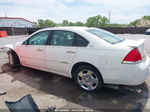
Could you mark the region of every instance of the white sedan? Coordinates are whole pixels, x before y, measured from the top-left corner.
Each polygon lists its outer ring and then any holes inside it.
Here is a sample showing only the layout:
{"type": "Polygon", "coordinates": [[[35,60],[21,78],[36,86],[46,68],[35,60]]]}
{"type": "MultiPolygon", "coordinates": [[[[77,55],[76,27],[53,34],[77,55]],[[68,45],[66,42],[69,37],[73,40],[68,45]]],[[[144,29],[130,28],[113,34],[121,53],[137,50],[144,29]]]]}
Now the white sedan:
{"type": "Polygon", "coordinates": [[[37,69],[58,74],[68,77],[73,78],[79,87],[87,91],[96,91],[102,88],[103,84],[131,85],[138,85],[144,82],[147,77],[148,78],[150,61],[148,56],[145,51],[144,44],[143,40],[136,41],[125,39],[106,31],[97,28],[77,27],[56,27],[52,28],[48,28],[40,30],[29,36],[29,38],[22,42],[14,45],[8,45],[4,46],[12,49],[8,52],[9,58],[9,65],[14,66],[20,65],[37,69]]]}

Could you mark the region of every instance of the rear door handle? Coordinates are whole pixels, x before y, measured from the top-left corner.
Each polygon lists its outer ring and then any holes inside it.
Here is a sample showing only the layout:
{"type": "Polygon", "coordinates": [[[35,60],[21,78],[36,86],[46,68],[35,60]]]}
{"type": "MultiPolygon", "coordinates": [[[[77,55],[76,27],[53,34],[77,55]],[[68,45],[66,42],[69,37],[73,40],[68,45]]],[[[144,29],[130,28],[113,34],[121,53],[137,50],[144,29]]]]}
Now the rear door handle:
{"type": "Polygon", "coordinates": [[[74,51],[68,51],[65,53],[69,53],[72,54],[77,52],[74,51]]]}
{"type": "Polygon", "coordinates": [[[35,50],[41,52],[42,50],[43,52],[43,50],[39,48],[40,49],[35,50]]]}

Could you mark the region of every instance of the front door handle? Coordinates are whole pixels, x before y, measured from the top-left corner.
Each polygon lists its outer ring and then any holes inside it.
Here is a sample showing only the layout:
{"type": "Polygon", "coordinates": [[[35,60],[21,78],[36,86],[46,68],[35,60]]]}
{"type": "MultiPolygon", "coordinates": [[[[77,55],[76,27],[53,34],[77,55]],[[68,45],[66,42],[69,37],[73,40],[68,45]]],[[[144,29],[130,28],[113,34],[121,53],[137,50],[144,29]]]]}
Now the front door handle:
{"type": "Polygon", "coordinates": [[[68,51],[65,53],[69,53],[72,54],[77,52],[74,51],[68,51]]]}

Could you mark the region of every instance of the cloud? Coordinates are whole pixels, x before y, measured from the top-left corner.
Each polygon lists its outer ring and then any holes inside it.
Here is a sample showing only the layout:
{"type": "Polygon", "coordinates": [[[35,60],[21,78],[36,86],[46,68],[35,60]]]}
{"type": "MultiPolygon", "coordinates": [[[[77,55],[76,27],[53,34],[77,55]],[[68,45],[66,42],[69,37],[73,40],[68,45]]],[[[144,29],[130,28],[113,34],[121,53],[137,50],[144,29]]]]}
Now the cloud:
{"type": "Polygon", "coordinates": [[[83,0],[87,3],[95,6],[104,7],[105,11],[106,14],[106,9],[109,10],[111,10],[111,21],[114,23],[128,23],[145,15],[150,15],[149,13],[150,9],[150,4],[149,0],[83,0]]]}
{"type": "MultiPolygon", "coordinates": [[[[66,3],[72,3],[75,2],[75,0],[63,0],[63,2],[66,2],[66,3]]],[[[62,1],[62,0],[61,0],[62,1]]]]}
{"type": "Polygon", "coordinates": [[[139,7],[147,5],[150,5],[150,4],[149,0],[83,0],[86,2],[94,4],[100,4],[109,5],[116,6],[120,6],[123,7],[121,6],[126,7],[139,7]]]}
{"type": "Polygon", "coordinates": [[[40,18],[52,18],[57,15],[58,17],[58,15],[62,15],[67,9],[67,8],[64,4],[59,2],[55,0],[26,0],[22,1],[18,0],[6,0],[2,2],[5,3],[9,3],[8,5],[2,6],[0,5],[2,10],[8,13],[8,16],[20,16],[24,17],[29,18],[32,20],[33,20],[40,18]]]}
{"type": "Polygon", "coordinates": [[[111,10],[111,22],[114,23],[129,23],[129,22],[141,17],[141,16],[150,14],[149,13],[150,7],[150,2],[147,1],[149,0],[124,0],[126,1],[118,0],[22,0],[24,1],[16,0],[2,0],[4,1],[0,1],[0,7],[1,11],[0,16],[4,15],[6,11],[8,16],[18,17],[22,17],[28,19],[32,21],[37,21],[37,19],[50,19],[56,22],[60,22],[65,19],[67,19],[74,22],[77,21],[81,21],[85,22],[87,18],[93,16],[100,15],[108,17],[109,10],[111,10]]]}

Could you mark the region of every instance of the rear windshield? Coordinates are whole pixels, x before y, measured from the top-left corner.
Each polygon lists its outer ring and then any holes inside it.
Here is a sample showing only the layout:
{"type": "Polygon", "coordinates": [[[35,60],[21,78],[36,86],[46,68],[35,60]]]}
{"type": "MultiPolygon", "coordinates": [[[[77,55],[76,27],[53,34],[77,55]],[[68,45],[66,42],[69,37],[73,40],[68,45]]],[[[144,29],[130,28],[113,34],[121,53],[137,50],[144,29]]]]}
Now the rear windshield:
{"type": "Polygon", "coordinates": [[[88,29],[87,31],[90,33],[95,35],[108,42],[112,44],[118,43],[124,41],[124,39],[116,35],[106,31],[99,29],[88,29]]]}

